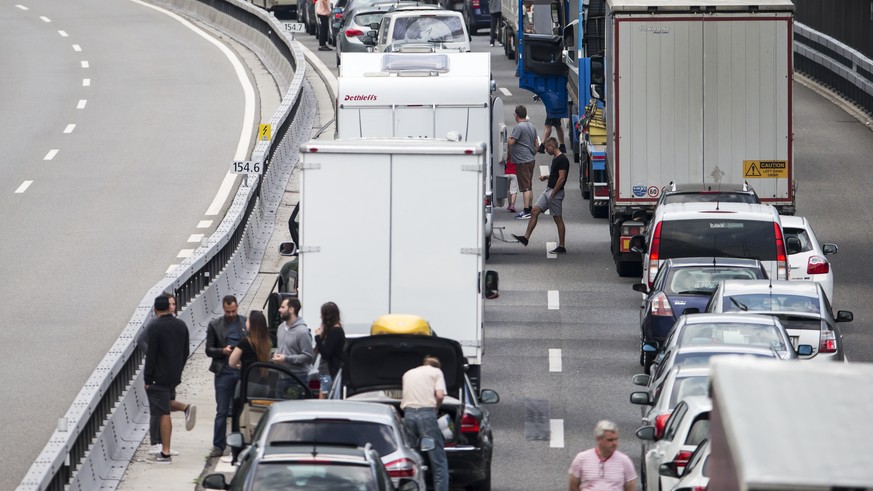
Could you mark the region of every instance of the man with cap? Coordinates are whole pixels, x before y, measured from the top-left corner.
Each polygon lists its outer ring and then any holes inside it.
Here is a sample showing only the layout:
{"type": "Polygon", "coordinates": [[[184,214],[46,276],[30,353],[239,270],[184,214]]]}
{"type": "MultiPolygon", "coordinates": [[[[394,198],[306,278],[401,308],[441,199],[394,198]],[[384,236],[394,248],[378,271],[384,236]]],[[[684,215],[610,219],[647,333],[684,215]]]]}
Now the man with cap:
{"type": "Polygon", "coordinates": [[[151,412],[160,414],[161,451],[156,454],[155,463],[168,464],[172,463],[171,443],[172,423],[170,415],[172,402],[176,399],[175,390],[181,380],[182,372],[190,353],[188,328],[183,321],[173,316],[170,307],[169,299],[162,295],[154,299],[154,308],[157,318],[153,322],[148,335],[148,350],[146,356],[144,371],[144,382],[151,412]]]}

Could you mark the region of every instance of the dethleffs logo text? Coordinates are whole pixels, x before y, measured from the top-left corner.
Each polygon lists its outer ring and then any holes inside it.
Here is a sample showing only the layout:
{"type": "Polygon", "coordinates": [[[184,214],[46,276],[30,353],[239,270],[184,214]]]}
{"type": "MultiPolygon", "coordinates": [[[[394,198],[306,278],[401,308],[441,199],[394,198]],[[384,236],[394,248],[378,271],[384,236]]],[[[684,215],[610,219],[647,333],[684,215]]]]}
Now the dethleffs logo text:
{"type": "Polygon", "coordinates": [[[367,95],[345,95],[344,101],[373,101],[377,100],[377,95],[373,94],[367,95]]]}

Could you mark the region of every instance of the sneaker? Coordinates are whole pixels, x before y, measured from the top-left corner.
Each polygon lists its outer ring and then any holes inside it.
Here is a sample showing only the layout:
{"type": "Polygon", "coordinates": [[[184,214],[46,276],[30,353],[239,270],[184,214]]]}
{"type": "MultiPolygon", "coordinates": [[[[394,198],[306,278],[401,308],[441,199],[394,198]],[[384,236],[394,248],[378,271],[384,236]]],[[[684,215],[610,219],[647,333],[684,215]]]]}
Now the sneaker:
{"type": "Polygon", "coordinates": [[[566,149],[565,144],[559,144],[559,149],[561,152],[562,153],[566,153],[566,149]]]}
{"type": "Polygon", "coordinates": [[[490,47],[494,47],[495,44],[493,43],[495,42],[491,42],[489,45],[490,47]]]}
{"type": "Polygon", "coordinates": [[[512,234],[513,237],[520,243],[524,246],[526,247],[528,244],[528,239],[523,236],[512,234]]]}
{"type": "Polygon", "coordinates": [[[154,463],[159,464],[171,464],[172,462],[172,456],[170,455],[166,455],[161,452],[159,452],[155,457],[153,461],[154,463]]]}
{"type": "Polygon", "coordinates": [[[187,431],[191,431],[194,427],[196,422],[196,412],[197,408],[196,405],[190,404],[186,408],[184,412],[185,418],[185,426],[187,431]]]}
{"type": "Polygon", "coordinates": [[[332,49],[330,47],[326,46],[319,46],[318,49],[320,51],[332,51],[332,49]]]}
{"type": "Polygon", "coordinates": [[[507,211],[511,213],[515,213],[516,212],[516,208],[513,206],[508,206],[507,209],[507,211]]]}
{"type": "Polygon", "coordinates": [[[567,252],[565,248],[561,246],[559,246],[549,252],[551,252],[553,254],[560,254],[565,253],[567,252]]]}
{"type": "MultiPolygon", "coordinates": [[[[158,454],[162,452],[162,445],[160,444],[155,444],[150,447],[149,452],[151,454],[158,454]]],[[[171,450],[170,456],[178,456],[179,452],[175,450],[171,450]]]]}
{"type": "Polygon", "coordinates": [[[514,217],[516,219],[522,220],[523,219],[530,219],[532,214],[528,211],[522,210],[522,211],[517,213],[514,217]]]}
{"type": "Polygon", "coordinates": [[[224,452],[223,450],[216,447],[213,447],[207,456],[211,458],[218,457],[219,457],[223,456],[224,452]]]}
{"type": "Polygon", "coordinates": [[[227,455],[219,458],[219,462],[226,463],[232,463],[233,459],[233,456],[231,455],[227,455]]]}
{"type": "Polygon", "coordinates": [[[541,154],[544,154],[545,152],[544,145],[542,142],[538,148],[537,152],[541,154]]]}

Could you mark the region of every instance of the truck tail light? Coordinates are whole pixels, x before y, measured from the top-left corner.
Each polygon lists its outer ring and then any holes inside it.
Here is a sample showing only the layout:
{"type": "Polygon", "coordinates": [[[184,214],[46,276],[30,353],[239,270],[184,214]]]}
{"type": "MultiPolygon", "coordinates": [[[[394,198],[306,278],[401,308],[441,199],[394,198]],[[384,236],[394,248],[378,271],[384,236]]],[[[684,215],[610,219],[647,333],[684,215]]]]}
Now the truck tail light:
{"type": "Polygon", "coordinates": [[[362,31],[358,29],[347,29],[345,32],[346,37],[357,37],[362,36],[364,35],[363,31],[362,31]]]}
{"type": "Polygon", "coordinates": [[[480,0],[472,0],[472,5],[473,9],[479,9],[480,7],[480,0]]]}
{"type": "Polygon", "coordinates": [[[787,257],[784,240],[781,227],[779,224],[774,222],[774,232],[776,244],[777,266],[777,280],[788,280],[788,270],[787,257]]]}
{"type": "Polygon", "coordinates": [[[824,257],[815,255],[809,258],[807,270],[807,274],[827,274],[829,271],[829,263],[824,257]]]}
{"type": "Polygon", "coordinates": [[[687,451],[679,451],[673,461],[678,469],[684,469],[687,465],[690,458],[693,452],[687,451]]]}
{"type": "Polygon", "coordinates": [[[821,333],[819,353],[835,353],[837,350],[837,343],[834,331],[827,330],[821,333]]]}
{"type": "Polygon", "coordinates": [[[409,459],[405,458],[401,458],[385,465],[386,470],[391,478],[416,478],[416,471],[414,463],[409,459]]]}
{"type": "Polygon", "coordinates": [[[609,195],[609,190],[607,186],[595,186],[594,189],[594,196],[599,197],[608,197],[609,195]]]}
{"type": "Polygon", "coordinates": [[[656,226],[653,234],[651,244],[649,256],[648,287],[652,288],[654,279],[659,268],[659,254],[660,238],[661,226],[663,222],[659,222],[656,226]]]}
{"type": "Polygon", "coordinates": [[[672,307],[666,294],[660,291],[652,300],[651,307],[651,315],[656,316],[664,316],[673,317],[672,307]]]}
{"type": "MultiPolygon", "coordinates": [[[[634,221],[629,221],[621,223],[620,236],[620,250],[622,253],[626,253],[630,252],[630,240],[633,236],[641,234],[644,227],[644,224],[634,221]]],[[[598,188],[595,186],[595,193],[598,188]]]]}
{"type": "Polygon", "coordinates": [[[655,419],[656,438],[660,438],[665,428],[666,423],[669,418],[670,414],[671,413],[659,414],[655,419]]]}
{"type": "Polygon", "coordinates": [[[479,420],[469,414],[465,413],[462,418],[461,422],[460,431],[463,433],[467,433],[478,434],[480,430],[479,420]]]}

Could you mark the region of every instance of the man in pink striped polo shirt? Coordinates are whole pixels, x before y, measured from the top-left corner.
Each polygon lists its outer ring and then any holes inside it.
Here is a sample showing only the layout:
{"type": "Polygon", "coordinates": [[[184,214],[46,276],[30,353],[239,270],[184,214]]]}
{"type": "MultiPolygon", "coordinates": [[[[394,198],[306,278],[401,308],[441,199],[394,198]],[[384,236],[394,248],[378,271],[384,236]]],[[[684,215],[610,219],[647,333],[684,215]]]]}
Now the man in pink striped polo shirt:
{"type": "Polygon", "coordinates": [[[618,427],[614,422],[603,420],[596,424],[594,432],[596,443],[594,448],[583,451],[576,455],[569,469],[569,491],[591,490],[596,491],[635,491],[637,475],[633,463],[627,455],[617,450],[618,442],[618,427]]]}

